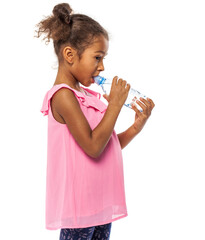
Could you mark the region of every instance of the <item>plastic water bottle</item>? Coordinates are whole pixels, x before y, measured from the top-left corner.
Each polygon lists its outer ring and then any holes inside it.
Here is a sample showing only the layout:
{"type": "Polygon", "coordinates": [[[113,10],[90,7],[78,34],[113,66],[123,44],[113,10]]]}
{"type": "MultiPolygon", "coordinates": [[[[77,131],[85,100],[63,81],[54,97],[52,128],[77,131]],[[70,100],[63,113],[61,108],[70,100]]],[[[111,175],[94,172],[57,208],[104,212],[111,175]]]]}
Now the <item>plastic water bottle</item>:
{"type": "MultiPolygon", "coordinates": [[[[142,112],[142,108],[138,105],[136,104],[136,100],[139,100],[140,102],[140,97],[144,98],[144,99],[148,98],[146,96],[142,94],[138,91],[131,88],[130,89],[128,95],[128,96],[125,103],[123,104],[127,107],[132,108],[131,105],[133,102],[137,108],[142,112]]],[[[101,76],[95,76],[94,79],[95,83],[99,85],[102,89],[105,94],[109,95],[112,83],[113,80],[111,79],[105,78],[101,76]]]]}

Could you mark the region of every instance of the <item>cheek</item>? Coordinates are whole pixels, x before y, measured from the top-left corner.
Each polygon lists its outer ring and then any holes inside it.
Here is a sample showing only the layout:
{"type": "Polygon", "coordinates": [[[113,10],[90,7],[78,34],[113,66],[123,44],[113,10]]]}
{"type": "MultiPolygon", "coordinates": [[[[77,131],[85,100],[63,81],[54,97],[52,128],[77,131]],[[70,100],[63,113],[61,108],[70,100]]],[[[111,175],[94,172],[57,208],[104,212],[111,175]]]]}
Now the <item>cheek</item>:
{"type": "Polygon", "coordinates": [[[83,62],[83,67],[86,69],[90,69],[96,66],[96,61],[92,60],[93,59],[88,59],[88,60],[83,62]]]}
{"type": "Polygon", "coordinates": [[[96,61],[96,59],[92,58],[94,59],[87,59],[81,62],[79,70],[79,73],[80,71],[82,75],[83,73],[87,75],[88,74],[92,74],[97,70],[99,63],[100,62],[96,61]]]}
{"type": "Polygon", "coordinates": [[[92,60],[87,62],[87,67],[86,68],[90,71],[96,71],[97,67],[98,69],[99,62],[95,60],[92,60]]]}

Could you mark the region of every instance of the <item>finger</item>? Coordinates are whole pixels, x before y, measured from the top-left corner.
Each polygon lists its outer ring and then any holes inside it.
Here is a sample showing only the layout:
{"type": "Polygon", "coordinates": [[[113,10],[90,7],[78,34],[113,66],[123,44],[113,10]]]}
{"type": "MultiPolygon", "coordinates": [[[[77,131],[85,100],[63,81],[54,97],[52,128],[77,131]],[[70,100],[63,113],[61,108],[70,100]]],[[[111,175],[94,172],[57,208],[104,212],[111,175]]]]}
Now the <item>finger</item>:
{"type": "Polygon", "coordinates": [[[124,79],[122,82],[122,87],[125,87],[127,83],[124,79]]]}
{"type": "Polygon", "coordinates": [[[150,102],[146,99],[142,98],[140,98],[140,101],[144,103],[148,108],[151,108],[152,106],[150,102]]]}
{"type": "Polygon", "coordinates": [[[122,81],[123,82],[122,78],[119,78],[117,83],[118,85],[122,85],[122,81]]]}
{"type": "Polygon", "coordinates": [[[147,110],[147,106],[143,104],[143,103],[138,100],[135,102],[142,108],[143,112],[146,112],[147,110]]]}
{"type": "Polygon", "coordinates": [[[105,94],[103,96],[109,103],[109,95],[105,94]]]}
{"type": "Polygon", "coordinates": [[[113,86],[115,86],[117,83],[118,76],[116,76],[113,78],[112,85],[113,86]]]}
{"type": "Polygon", "coordinates": [[[152,107],[152,110],[155,106],[155,105],[152,99],[148,98],[146,99],[151,103],[152,107]]]}
{"type": "Polygon", "coordinates": [[[133,109],[136,113],[138,117],[142,112],[137,108],[137,107],[135,103],[131,103],[132,110],[133,109]]]}
{"type": "Polygon", "coordinates": [[[126,89],[128,91],[129,91],[131,86],[129,85],[131,84],[127,84],[126,89]]]}

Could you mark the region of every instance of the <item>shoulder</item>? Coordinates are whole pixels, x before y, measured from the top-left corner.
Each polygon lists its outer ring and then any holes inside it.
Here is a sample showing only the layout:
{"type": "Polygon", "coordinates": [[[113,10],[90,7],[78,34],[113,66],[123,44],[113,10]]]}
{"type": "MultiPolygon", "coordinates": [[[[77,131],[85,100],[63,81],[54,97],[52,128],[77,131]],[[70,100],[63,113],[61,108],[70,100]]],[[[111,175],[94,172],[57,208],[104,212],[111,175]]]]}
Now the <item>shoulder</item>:
{"type": "Polygon", "coordinates": [[[78,106],[79,106],[78,100],[77,100],[74,92],[70,89],[66,87],[62,87],[53,94],[52,99],[51,98],[52,103],[51,103],[53,108],[59,113],[61,113],[65,111],[68,111],[68,109],[72,109],[78,106]]]}
{"type": "Polygon", "coordinates": [[[74,100],[76,99],[74,91],[73,91],[69,88],[62,86],[64,87],[62,87],[55,92],[52,97],[54,103],[55,101],[55,103],[59,102],[62,103],[60,102],[65,102],[65,103],[70,100],[74,100]]]}
{"type": "Polygon", "coordinates": [[[65,86],[62,86],[54,93],[53,98],[54,96],[57,97],[55,96],[59,97],[74,96],[74,92],[69,88],[65,86]]]}

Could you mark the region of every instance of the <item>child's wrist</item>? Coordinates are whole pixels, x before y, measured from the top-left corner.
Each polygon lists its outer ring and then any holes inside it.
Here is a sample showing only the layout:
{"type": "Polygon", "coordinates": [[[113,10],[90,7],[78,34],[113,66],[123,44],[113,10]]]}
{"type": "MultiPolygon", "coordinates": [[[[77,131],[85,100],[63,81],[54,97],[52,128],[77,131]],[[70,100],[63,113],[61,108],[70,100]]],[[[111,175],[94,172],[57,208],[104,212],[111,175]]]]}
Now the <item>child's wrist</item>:
{"type": "Polygon", "coordinates": [[[108,105],[109,107],[116,110],[116,111],[120,111],[122,107],[123,106],[119,106],[121,105],[115,103],[115,102],[110,101],[108,105]]]}
{"type": "Polygon", "coordinates": [[[140,131],[138,127],[137,127],[133,124],[131,127],[132,130],[134,135],[137,135],[140,131]]]}

